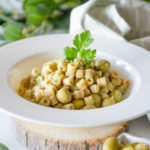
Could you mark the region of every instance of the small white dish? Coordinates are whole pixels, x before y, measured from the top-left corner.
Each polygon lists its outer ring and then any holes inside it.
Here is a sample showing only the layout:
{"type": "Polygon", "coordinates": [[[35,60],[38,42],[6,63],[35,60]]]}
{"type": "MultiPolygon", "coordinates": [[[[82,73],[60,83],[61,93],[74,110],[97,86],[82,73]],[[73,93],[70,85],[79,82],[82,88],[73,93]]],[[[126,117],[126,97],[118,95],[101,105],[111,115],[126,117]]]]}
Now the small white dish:
{"type": "Polygon", "coordinates": [[[127,133],[123,133],[119,135],[118,138],[119,142],[124,145],[128,143],[142,143],[148,145],[146,146],[150,146],[150,140],[142,137],[138,137],[127,133]]]}
{"type": "Polygon", "coordinates": [[[44,124],[48,124],[58,126],[81,127],[85,127],[110,124],[130,120],[142,116],[150,110],[149,92],[150,82],[149,75],[150,77],[150,53],[143,49],[139,47],[128,43],[124,41],[113,40],[113,39],[96,36],[94,38],[94,42],[91,47],[97,49],[97,58],[106,59],[112,63],[112,69],[117,69],[122,76],[128,78],[130,81],[130,85],[129,89],[122,102],[108,107],[88,110],[68,110],[56,109],[35,104],[24,99],[16,94],[15,91],[18,86],[20,81],[23,77],[27,76],[33,67],[41,67],[42,63],[43,63],[51,59],[55,59],[63,57],[63,51],[62,51],[65,46],[72,45],[72,41],[74,36],[67,34],[59,34],[53,35],[42,36],[21,40],[17,42],[12,43],[0,48],[0,109],[8,113],[12,116],[22,119],[30,121],[44,124]]]}

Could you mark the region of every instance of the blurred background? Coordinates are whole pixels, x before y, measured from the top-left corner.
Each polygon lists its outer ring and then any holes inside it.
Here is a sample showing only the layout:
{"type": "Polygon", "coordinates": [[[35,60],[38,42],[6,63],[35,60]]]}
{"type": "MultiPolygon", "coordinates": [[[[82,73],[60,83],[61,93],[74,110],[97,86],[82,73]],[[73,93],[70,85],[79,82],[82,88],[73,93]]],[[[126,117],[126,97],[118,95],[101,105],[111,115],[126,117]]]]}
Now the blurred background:
{"type": "Polygon", "coordinates": [[[29,37],[37,35],[61,32],[68,32],[69,26],[69,19],[71,10],[79,5],[80,5],[86,2],[88,0],[1,0],[0,3],[0,46],[1,46],[11,41],[15,41],[20,39],[29,37]]]}

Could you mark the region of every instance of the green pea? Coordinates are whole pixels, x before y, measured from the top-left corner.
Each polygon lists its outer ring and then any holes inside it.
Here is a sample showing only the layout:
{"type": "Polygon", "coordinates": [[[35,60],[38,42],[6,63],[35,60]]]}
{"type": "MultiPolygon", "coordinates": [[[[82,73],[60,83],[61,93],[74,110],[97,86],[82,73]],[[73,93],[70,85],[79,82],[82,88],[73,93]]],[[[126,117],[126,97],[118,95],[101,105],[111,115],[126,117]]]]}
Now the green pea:
{"type": "Polygon", "coordinates": [[[84,106],[83,109],[92,109],[97,108],[93,105],[86,105],[88,106],[84,106]]]}
{"type": "Polygon", "coordinates": [[[111,105],[115,104],[115,102],[113,98],[111,97],[112,98],[107,97],[109,98],[105,98],[102,102],[102,107],[110,106],[111,105]]]}
{"type": "Polygon", "coordinates": [[[56,98],[57,96],[58,101],[64,104],[66,104],[68,103],[72,100],[72,96],[68,89],[64,88],[61,88],[61,89],[57,91],[56,98]]]}
{"type": "Polygon", "coordinates": [[[73,100],[72,102],[74,106],[75,109],[80,109],[85,105],[83,100],[73,100]]]}
{"type": "Polygon", "coordinates": [[[119,102],[122,100],[122,93],[118,90],[114,90],[114,91],[110,93],[110,96],[113,97],[113,98],[117,104],[119,102]]]}
{"type": "Polygon", "coordinates": [[[101,106],[101,97],[99,95],[95,94],[91,94],[92,97],[94,101],[94,104],[97,108],[101,106]]]}

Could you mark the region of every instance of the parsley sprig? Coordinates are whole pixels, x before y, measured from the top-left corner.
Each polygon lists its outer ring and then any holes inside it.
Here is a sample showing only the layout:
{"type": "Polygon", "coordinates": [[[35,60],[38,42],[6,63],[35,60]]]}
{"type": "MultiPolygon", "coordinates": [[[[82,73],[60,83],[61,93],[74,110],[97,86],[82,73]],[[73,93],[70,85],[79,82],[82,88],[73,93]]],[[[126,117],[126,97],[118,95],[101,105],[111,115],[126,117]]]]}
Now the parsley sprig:
{"type": "Polygon", "coordinates": [[[92,60],[95,56],[96,58],[96,50],[94,49],[95,50],[90,49],[86,49],[92,44],[93,40],[93,37],[92,39],[90,31],[84,31],[86,32],[82,32],[79,36],[79,34],[76,35],[73,41],[73,43],[75,47],[65,47],[64,51],[65,57],[67,60],[72,61],[76,58],[80,58],[84,59],[87,65],[90,65],[92,62],[92,60]]]}

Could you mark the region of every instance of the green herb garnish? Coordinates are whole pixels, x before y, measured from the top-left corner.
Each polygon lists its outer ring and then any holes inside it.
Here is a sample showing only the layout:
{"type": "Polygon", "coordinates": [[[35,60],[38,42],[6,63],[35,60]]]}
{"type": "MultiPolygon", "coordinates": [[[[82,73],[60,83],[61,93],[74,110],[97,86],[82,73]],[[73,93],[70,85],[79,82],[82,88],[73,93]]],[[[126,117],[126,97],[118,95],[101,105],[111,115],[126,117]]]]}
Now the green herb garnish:
{"type": "Polygon", "coordinates": [[[92,60],[95,56],[96,58],[96,50],[94,49],[95,50],[89,49],[85,49],[88,47],[92,44],[93,40],[93,37],[92,39],[90,31],[84,31],[86,32],[82,32],[79,36],[79,34],[76,35],[73,41],[73,43],[75,47],[65,47],[64,51],[65,57],[67,60],[72,61],[76,58],[80,58],[84,59],[87,65],[90,65],[92,62],[92,60]]]}

